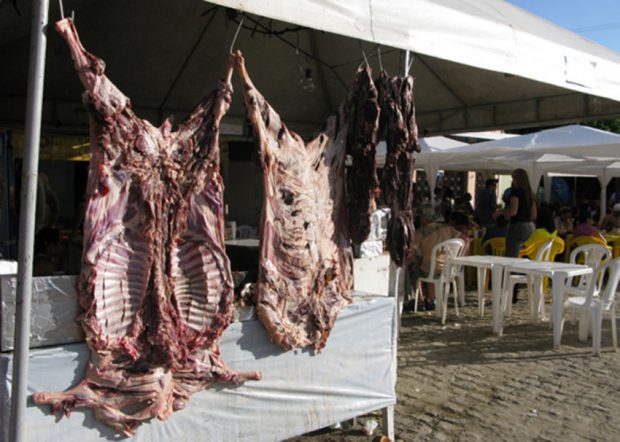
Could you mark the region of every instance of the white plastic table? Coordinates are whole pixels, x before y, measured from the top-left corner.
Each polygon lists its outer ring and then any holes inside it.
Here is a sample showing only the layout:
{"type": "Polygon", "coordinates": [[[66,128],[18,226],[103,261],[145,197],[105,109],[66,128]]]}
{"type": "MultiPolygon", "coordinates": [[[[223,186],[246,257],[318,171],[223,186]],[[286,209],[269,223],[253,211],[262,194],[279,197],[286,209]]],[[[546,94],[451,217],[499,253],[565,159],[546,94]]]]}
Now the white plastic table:
{"type": "MultiPolygon", "coordinates": [[[[486,269],[491,271],[492,287],[492,310],[493,332],[500,336],[503,334],[503,309],[501,304],[502,292],[502,284],[505,270],[508,265],[527,262],[531,262],[528,259],[505,257],[489,255],[473,255],[453,258],[449,258],[449,265],[466,266],[474,267],[478,269],[478,277],[477,285],[479,295],[484,288],[484,281],[482,277],[483,271],[486,269]]],[[[484,308],[481,304],[481,314],[484,308]]]]}
{"type": "Polygon", "coordinates": [[[591,274],[594,270],[586,265],[557,262],[524,261],[511,263],[505,268],[507,278],[511,272],[522,273],[530,276],[539,277],[549,277],[552,281],[553,307],[552,317],[553,327],[553,339],[554,347],[560,347],[563,322],[564,295],[567,278],[591,274]]]}

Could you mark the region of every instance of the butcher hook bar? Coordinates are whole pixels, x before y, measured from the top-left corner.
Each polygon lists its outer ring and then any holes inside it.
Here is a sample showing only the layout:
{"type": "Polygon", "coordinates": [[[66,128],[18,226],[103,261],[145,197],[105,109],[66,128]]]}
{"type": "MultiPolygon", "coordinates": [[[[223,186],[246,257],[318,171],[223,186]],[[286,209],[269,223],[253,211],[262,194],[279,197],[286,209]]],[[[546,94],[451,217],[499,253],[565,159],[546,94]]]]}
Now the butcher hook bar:
{"type": "Polygon", "coordinates": [[[409,75],[411,69],[414,61],[414,57],[413,52],[409,52],[408,50],[410,58],[410,59],[409,63],[407,67],[406,75],[409,75]]]}
{"type": "MultiPolygon", "coordinates": [[[[370,65],[367,56],[365,52],[361,41],[359,39],[358,42],[363,58],[364,62],[366,66],[370,67],[370,65]]],[[[361,67],[361,64],[360,65],[361,67]]]]}
{"type": "Polygon", "coordinates": [[[377,45],[377,52],[379,64],[380,70],[383,72],[384,69],[383,69],[381,53],[381,50],[379,45],[377,45]]]}
{"type": "MultiPolygon", "coordinates": [[[[60,17],[61,19],[65,19],[64,8],[63,0],[58,0],[60,12],[60,17]]],[[[74,22],[75,20],[75,12],[73,9],[71,12],[71,18],[74,22]]]]}
{"type": "Polygon", "coordinates": [[[229,52],[232,56],[233,52],[233,49],[238,36],[241,28],[243,24],[244,20],[245,17],[242,17],[239,23],[236,31],[230,46],[229,52]]]}

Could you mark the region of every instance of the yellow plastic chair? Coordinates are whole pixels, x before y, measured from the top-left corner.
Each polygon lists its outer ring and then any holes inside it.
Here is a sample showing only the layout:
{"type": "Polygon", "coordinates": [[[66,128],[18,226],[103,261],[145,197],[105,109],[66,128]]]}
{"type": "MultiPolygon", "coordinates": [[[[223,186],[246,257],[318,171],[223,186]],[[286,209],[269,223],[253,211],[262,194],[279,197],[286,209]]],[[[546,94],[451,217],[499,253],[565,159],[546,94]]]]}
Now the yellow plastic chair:
{"type": "Polygon", "coordinates": [[[620,235],[614,234],[604,234],[605,238],[607,241],[608,245],[612,247],[612,255],[614,259],[620,257],[620,235]]]}
{"type": "MultiPolygon", "coordinates": [[[[536,260],[537,255],[540,248],[547,243],[547,240],[539,241],[521,249],[518,257],[528,258],[532,260],[536,260]]],[[[553,262],[560,253],[564,252],[565,248],[565,243],[563,239],[559,237],[554,237],[549,254],[544,260],[553,262]]],[[[543,293],[547,292],[549,288],[549,278],[545,277],[543,283],[543,293]]]]}
{"type": "Polygon", "coordinates": [[[483,242],[482,247],[483,254],[487,254],[487,251],[490,251],[490,254],[494,256],[504,256],[506,247],[506,241],[505,237],[498,237],[492,238],[487,240],[483,242]]]}
{"type": "Polygon", "coordinates": [[[609,250],[613,252],[612,247],[604,240],[599,237],[589,236],[581,236],[577,237],[572,237],[569,239],[567,239],[567,244],[565,256],[566,257],[565,261],[569,262],[570,257],[570,253],[575,249],[581,246],[588,244],[600,244],[606,246],[609,250]]]}
{"type": "MultiPolygon", "coordinates": [[[[519,257],[535,260],[539,250],[542,246],[546,244],[548,240],[542,240],[531,244],[527,247],[522,247],[519,253],[519,257]]],[[[553,261],[558,254],[564,252],[565,242],[559,237],[553,238],[552,246],[549,255],[548,261],[553,261]]]]}

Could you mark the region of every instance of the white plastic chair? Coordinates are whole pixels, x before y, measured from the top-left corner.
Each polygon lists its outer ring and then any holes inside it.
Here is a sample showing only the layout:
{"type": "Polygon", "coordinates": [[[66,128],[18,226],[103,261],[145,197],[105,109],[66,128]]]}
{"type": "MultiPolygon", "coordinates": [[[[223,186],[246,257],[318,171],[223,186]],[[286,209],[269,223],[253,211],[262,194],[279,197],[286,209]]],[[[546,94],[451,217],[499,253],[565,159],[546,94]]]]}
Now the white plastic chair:
{"type": "MultiPolygon", "coordinates": [[[[528,288],[528,302],[530,309],[531,317],[536,320],[540,314],[544,317],[544,303],[542,283],[543,279],[540,277],[540,284],[532,285],[532,278],[521,274],[512,274],[505,283],[508,287],[504,291],[504,308],[507,317],[511,315],[512,307],[512,294],[516,284],[527,284],[528,288]]],[[[548,261],[554,240],[550,239],[540,246],[536,254],[535,261],[548,261]]]]}
{"type": "Polygon", "coordinates": [[[592,325],[593,351],[596,354],[600,353],[603,315],[606,311],[610,313],[611,320],[612,340],[614,351],[617,351],[617,339],[615,305],[615,298],[616,292],[620,278],[620,259],[613,259],[599,265],[589,282],[585,296],[579,296],[569,297],[564,304],[566,311],[576,310],[579,314],[579,338],[583,340],[587,339],[590,321],[592,325]]]}
{"type": "Polygon", "coordinates": [[[448,266],[448,259],[460,256],[464,247],[464,240],[456,238],[441,242],[433,247],[430,269],[428,276],[418,278],[415,296],[414,310],[417,311],[417,304],[419,295],[422,291],[422,283],[434,284],[437,316],[441,316],[442,320],[442,324],[445,324],[447,313],[447,302],[450,292],[451,286],[454,293],[454,302],[457,315],[458,317],[458,292],[456,284],[456,277],[458,274],[457,266],[448,266]],[[443,263],[443,267],[439,273],[437,270],[437,261],[438,257],[442,257],[443,263]]]}
{"type": "MultiPolygon", "coordinates": [[[[577,263],[587,265],[594,270],[603,262],[611,258],[611,250],[607,247],[601,244],[595,243],[589,243],[576,248],[571,252],[569,262],[575,264],[577,263]]],[[[592,275],[586,275],[580,277],[577,284],[573,283],[573,278],[569,279],[566,284],[566,292],[570,295],[582,296],[585,295],[592,275]]]]}

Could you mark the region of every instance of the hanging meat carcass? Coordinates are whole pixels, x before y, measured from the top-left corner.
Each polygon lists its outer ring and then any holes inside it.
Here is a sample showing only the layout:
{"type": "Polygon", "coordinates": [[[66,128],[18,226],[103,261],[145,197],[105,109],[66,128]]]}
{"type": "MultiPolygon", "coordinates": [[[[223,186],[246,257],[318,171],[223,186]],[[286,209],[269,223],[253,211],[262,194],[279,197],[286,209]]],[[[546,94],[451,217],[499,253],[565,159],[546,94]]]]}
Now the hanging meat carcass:
{"type": "MultiPolygon", "coordinates": [[[[298,134],[289,130],[278,115],[254,86],[239,53],[239,64],[248,115],[259,141],[265,200],[262,213],[259,276],[257,298],[257,314],[274,341],[286,349],[312,346],[318,350],[324,347],[340,309],[351,303],[352,273],[353,260],[349,234],[345,187],[344,166],[349,125],[353,107],[351,96],[340,106],[337,114],[329,117],[322,132],[308,143],[304,142],[298,134]]],[[[362,69],[357,76],[369,76],[362,69]]]]}
{"type": "Polygon", "coordinates": [[[387,148],[387,154],[381,182],[382,196],[391,209],[391,215],[388,224],[388,247],[391,258],[398,266],[404,265],[413,249],[414,228],[412,211],[413,207],[413,183],[412,178],[415,160],[414,152],[419,151],[417,125],[415,119],[414,92],[414,80],[412,76],[400,77],[391,77],[384,71],[376,81],[381,111],[379,132],[385,136],[387,148]]]}
{"type": "Polygon", "coordinates": [[[351,238],[354,244],[359,245],[368,238],[370,231],[370,217],[375,207],[374,201],[376,192],[379,187],[379,183],[376,172],[376,156],[377,134],[379,126],[379,107],[377,90],[372,80],[370,68],[358,69],[352,89],[351,100],[351,114],[349,120],[347,143],[347,153],[351,158],[351,167],[347,168],[346,179],[346,189],[349,220],[349,229],[351,238]]]}
{"type": "Polygon", "coordinates": [[[231,56],[226,76],[213,93],[203,100],[175,133],[168,122],[157,128],[133,114],[129,100],[104,76],[104,62],[83,49],[71,19],[65,19],[56,23],[56,29],[67,42],[79,76],[85,88],[84,99],[90,110],[92,159],[89,167],[82,267],[78,288],[79,301],[84,310],[81,320],[91,354],[84,380],[77,387],[62,393],[35,393],[34,402],[49,405],[68,414],[75,406],[92,408],[98,420],[129,435],[140,422],[155,417],[165,419],[176,409],[182,408],[190,395],[215,381],[238,382],[244,379],[260,379],[260,372],[236,373],[225,366],[219,354],[219,339],[232,318],[233,287],[229,261],[225,253],[223,231],[223,186],[219,171],[218,126],[230,104],[232,91],[230,80],[234,63],[231,56]]]}

